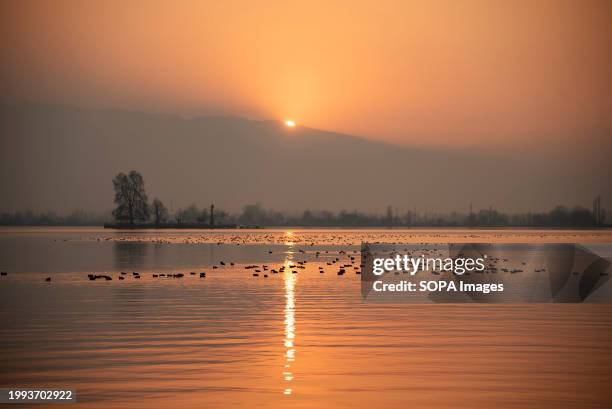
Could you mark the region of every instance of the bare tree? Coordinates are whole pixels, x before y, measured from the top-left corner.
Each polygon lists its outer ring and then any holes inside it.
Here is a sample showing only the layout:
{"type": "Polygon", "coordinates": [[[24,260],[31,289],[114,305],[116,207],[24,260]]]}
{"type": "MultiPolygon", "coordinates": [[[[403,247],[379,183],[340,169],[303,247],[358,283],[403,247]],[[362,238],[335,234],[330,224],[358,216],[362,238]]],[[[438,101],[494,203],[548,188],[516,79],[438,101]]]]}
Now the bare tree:
{"type": "Polygon", "coordinates": [[[135,221],[145,221],[149,219],[149,214],[148,199],[144,187],[144,180],[141,174],[136,171],[132,171],[127,175],[120,172],[113,180],[113,185],[115,192],[115,197],[114,201],[117,206],[113,211],[114,218],[119,222],[128,222],[133,225],[135,221]]]}
{"type": "Polygon", "coordinates": [[[163,203],[159,199],[155,198],[152,203],[152,212],[156,226],[168,220],[168,216],[169,214],[167,209],[163,203]]]}

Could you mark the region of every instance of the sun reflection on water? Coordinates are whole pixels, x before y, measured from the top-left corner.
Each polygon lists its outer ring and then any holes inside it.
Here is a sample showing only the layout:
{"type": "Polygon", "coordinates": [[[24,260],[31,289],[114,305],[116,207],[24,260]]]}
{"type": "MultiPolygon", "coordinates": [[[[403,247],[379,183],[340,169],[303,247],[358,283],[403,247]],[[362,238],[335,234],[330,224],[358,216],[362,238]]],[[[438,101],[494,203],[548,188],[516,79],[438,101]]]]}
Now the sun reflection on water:
{"type": "MultiPolygon", "coordinates": [[[[293,231],[285,231],[283,239],[283,244],[290,246],[293,246],[294,244],[295,239],[293,231]]],[[[288,260],[285,261],[288,262],[288,260]]]]}
{"type": "MultiPolygon", "coordinates": [[[[283,274],[283,278],[285,285],[285,296],[286,300],[284,312],[284,333],[285,359],[285,369],[283,372],[284,382],[290,382],[294,379],[294,375],[290,368],[292,364],[295,360],[296,350],[294,346],[296,329],[295,324],[295,285],[297,280],[297,276],[292,274],[290,266],[291,265],[292,253],[289,253],[285,261],[285,269],[283,274]]],[[[283,394],[290,395],[293,393],[292,388],[285,387],[283,394]]],[[[289,384],[285,386],[291,386],[289,384]]]]}

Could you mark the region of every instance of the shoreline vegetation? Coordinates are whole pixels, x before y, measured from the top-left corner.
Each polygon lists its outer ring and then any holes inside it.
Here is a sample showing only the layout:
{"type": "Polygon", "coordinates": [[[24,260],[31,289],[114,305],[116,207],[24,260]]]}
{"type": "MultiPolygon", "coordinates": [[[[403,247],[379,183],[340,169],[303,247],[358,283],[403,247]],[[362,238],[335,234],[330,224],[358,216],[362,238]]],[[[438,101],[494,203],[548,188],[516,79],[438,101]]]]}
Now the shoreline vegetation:
{"type": "MultiPolygon", "coordinates": [[[[244,207],[240,213],[234,214],[214,208],[214,224],[211,228],[263,228],[267,227],[340,228],[556,228],[599,229],[612,228],[611,224],[602,222],[597,224],[589,210],[579,207],[571,209],[560,205],[548,212],[508,214],[502,213],[495,210],[483,209],[472,214],[455,212],[447,213],[430,213],[410,211],[403,213],[388,209],[387,215],[369,214],[364,212],[343,210],[338,212],[309,210],[299,213],[282,212],[264,208],[261,204],[251,204],[244,207]]],[[[146,229],[211,229],[209,208],[202,209],[194,204],[186,208],[179,209],[167,220],[159,223],[151,222],[118,223],[114,221],[110,213],[99,213],[76,210],[67,214],[52,212],[43,212],[37,213],[30,210],[0,213],[0,226],[103,226],[107,228],[146,229]]]]}
{"type": "Polygon", "coordinates": [[[594,198],[592,211],[580,206],[572,207],[558,206],[547,212],[503,213],[491,207],[473,211],[471,204],[468,212],[455,212],[439,213],[415,209],[403,212],[388,206],[383,214],[376,214],[343,210],[336,212],[321,210],[306,210],[300,213],[283,212],[264,208],[261,203],[245,205],[240,213],[231,213],[213,206],[201,208],[194,204],[185,208],[181,208],[171,213],[157,197],[149,204],[142,175],[136,171],[117,174],[113,180],[115,208],[109,213],[98,213],[76,210],[67,215],[50,212],[36,213],[30,210],[0,213],[0,226],[100,226],[117,229],[215,229],[276,227],[335,228],[561,228],[595,229],[612,227],[606,220],[606,212],[601,207],[601,197],[594,198]]]}

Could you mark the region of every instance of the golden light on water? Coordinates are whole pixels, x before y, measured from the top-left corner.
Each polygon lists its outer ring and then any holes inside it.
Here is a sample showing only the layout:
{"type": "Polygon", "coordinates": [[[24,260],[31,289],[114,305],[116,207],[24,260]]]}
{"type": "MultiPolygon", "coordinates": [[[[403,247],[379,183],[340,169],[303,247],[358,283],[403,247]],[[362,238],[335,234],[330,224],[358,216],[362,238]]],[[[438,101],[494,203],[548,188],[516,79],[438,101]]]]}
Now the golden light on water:
{"type": "Polygon", "coordinates": [[[292,128],[296,126],[296,123],[292,120],[285,120],[285,125],[288,127],[292,128]]]}
{"type": "MultiPolygon", "coordinates": [[[[294,375],[290,369],[291,365],[295,360],[295,355],[296,351],[294,346],[295,336],[295,285],[297,278],[291,271],[292,259],[292,255],[289,255],[285,261],[285,271],[283,277],[285,285],[285,298],[286,300],[284,312],[284,322],[285,326],[284,330],[285,364],[285,369],[283,372],[284,382],[290,382],[294,379],[294,375]]],[[[292,388],[284,388],[284,395],[292,395],[292,388]]]]}
{"type": "MultiPolygon", "coordinates": [[[[284,235],[284,244],[288,246],[293,246],[294,244],[294,233],[291,231],[286,231],[284,235]]],[[[291,254],[293,253],[291,252],[290,252],[291,254]]]]}

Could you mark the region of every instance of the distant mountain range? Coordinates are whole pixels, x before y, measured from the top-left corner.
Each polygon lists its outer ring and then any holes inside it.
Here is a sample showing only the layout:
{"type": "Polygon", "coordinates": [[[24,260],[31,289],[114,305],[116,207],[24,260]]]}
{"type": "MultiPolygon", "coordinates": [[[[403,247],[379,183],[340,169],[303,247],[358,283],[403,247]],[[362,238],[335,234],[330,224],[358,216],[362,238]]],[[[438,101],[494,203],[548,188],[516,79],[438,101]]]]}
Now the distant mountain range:
{"type": "Polygon", "coordinates": [[[205,205],[213,202],[219,207],[234,211],[249,203],[261,202],[267,207],[293,211],[308,209],[383,211],[387,205],[403,211],[416,207],[418,211],[445,212],[455,209],[465,212],[473,201],[475,209],[491,206],[507,211],[550,209],[557,204],[581,204],[587,206],[597,193],[612,199],[607,162],[577,160],[568,162],[553,155],[431,149],[392,145],[341,134],[302,127],[291,129],[276,121],[256,121],[230,117],[208,117],[184,118],[179,116],[116,110],[96,110],[50,105],[0,105],[0,210],[32,209],[66,211],[77,208],[98,211],[111,209],[113,196],[111,180],[116,173],[134,169],[143,173],[149,198],[160,197],[172,210],[192,204],[205,205]]]}

